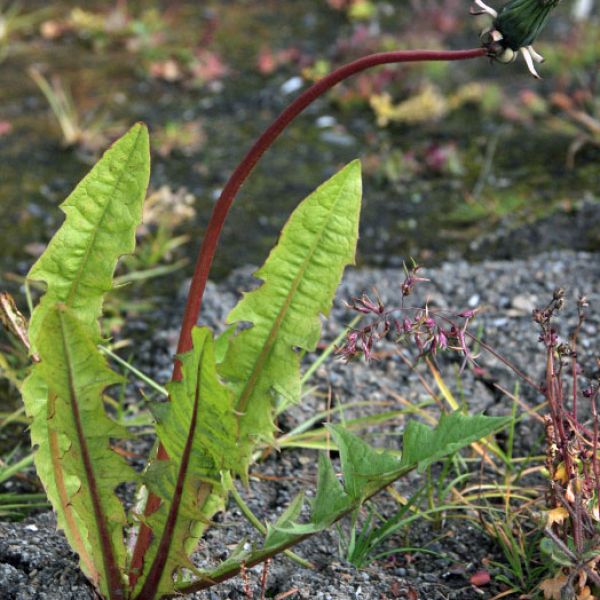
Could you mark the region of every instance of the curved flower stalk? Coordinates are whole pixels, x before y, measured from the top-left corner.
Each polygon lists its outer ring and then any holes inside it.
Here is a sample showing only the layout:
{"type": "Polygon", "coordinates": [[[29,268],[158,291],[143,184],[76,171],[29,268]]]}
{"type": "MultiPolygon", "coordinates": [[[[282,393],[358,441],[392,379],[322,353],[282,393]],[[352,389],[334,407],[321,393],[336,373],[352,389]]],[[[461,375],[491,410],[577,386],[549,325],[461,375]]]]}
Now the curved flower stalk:
{"type": "Polygon", "coordinates": [[[471,15],[489,14],[494,20],[491,26],[482,32],[482,40],[490,55],[500,62],[505,63],[515,62],[519,52],[523,57],[531,74],[539,79],[534,63],[540,63],[544,61],[543,57],[535,51],[532,45],[546,23],[552,10],[558,5],[561,0],[510,0],[499,12],[485,4],[482,0],[473,0],[478,8],[472,8],[471,15]]]}

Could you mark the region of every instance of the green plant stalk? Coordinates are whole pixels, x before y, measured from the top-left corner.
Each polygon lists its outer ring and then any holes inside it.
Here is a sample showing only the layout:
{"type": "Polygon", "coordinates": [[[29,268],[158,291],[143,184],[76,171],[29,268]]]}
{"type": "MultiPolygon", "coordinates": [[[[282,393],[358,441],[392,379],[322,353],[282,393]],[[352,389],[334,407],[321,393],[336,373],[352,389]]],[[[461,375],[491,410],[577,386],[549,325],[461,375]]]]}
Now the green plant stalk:
{"type": "Polygon", "coordinates": [[[14,422],[24,424],[28,424],[29,422],[28,418],[24,415],[25,411],[25,407],[21,407],[11,412],[7,413],[0,412],[0,431],[8,425],[14,422]]]}
{"type": "MultiPolygon", "coordinates": [[[[333,448],[325,428],[321,427],[307,431],[312,425],[337,413],[342,413],[341,418],[343,420],[343,412],[352,407],[359,407],[368,406],[372,408],[378,405],[386,406],[390,403],[375,403],[367,401],[353,403],[346,405],[340,405],[327,411],[322,411],[301,424],[295,429],[277,438],[277,447],[281,449],[295,447],[326,450],[333,448]]],[[[385,412],[349,420],[344,420],[344,427],[350,431],[364,429],[371,426],[393,421],[399,417],[411,413],[408,409],[385,412]]]]}
{"type": "MultiPolygon", "coordinates": [[[[229,569],[221,573],[214,577],[208,577],[190,584],[181,585],[177,590],[178,594],[184,594],[200,591],[227,580],[239,574],[241,566],[234,566],[229,569]]],[[[300,534],[291,540],[275,548],[256,552],[251,560],[245,562],[245,567],[250,568],[267,560],[309,538],[319,532],[300,534]]],[[[407,525],[416,520],[421,518],[425,515],[434,514],[443,511],[453,510],[462,511],[466,508],[449,505],[437,507],[409,516],[397,527],[407,525]]],[[[395,481],[406,475],[415,468],[414,467],[403,469],[402,472],[388,479],[364,499],[364,502],[379,493],[395,481]]],[[[356,510],[356,506],[353,507],[343,512],[336,518],[336,522],[356,510]]],[[[166,597],[177,597],[177,593],[166,597]]]]}
{"type": "Polygon", "coordinates": [[[31,77],[45,96],[58,122],[63,134],[64,143],[68,146],[72,145],[76,142],[80,135],[80,131],[77,122],[77,115],[73,106],[73,102],[64,89],[57,89],[50,85],[40,72],[36,68],[32,68],[28,71],[31,77]]]}
{"type": "Polygon", "coordinates": [[[170,265],[163,265],[141,270],[136,270],[121,276],[115,278],[114,283],[115,287],[123,286],[128,284],[164,276],[172,273],[184,267],[188,263],[187,259],[181,259],[170,265]]]}
{"type": "Polygon", "coordinates": [[[21,471],[30,465],[33,461],[33,454],[30,454],[15,463],[15,464],[0,468],[0,484],[7,480],[15,474],[21,471]]]}
{"type": "Polygon", "coordinates": [[[335,340],[328,345],[324,352],[311,364],[302,377],[301,384],[305,385],[316,371],[327,359],[331,354],[335,352],[336,347],[343,341],[348,331],[357,325],[362,318],[360,315],[353,319],[347,327],[337,336],[335,340]]]}
{"type": "MultiPolygon", "coordinates": [[[[267,534],[267,529],[254,514],[238,492],[232,480],[229,488],[228,488],[234,500],[247,520],[254,526],[256,530],[264,536],[267,534]]],[[[289,550],[285,550],[284,554],[293,561],[300,565],[301,567],[314,570],[315,566],[311,561],[306,560],[289,550]]]]}
{"type": "MultiPolygon", "coordinates": [[[[296,508],[295,515],[279,521],[266,540],[264,548],[242,558],[238,556],[232,564],[225,564],[193,583],[180,586],[176,590],[182,593],[198,591],[236,575],[244,562],[246,567],[252,566],[296,544],[336,522],[356,510],[359,506],[393,482],[416,468],[420,471],[443,456],[469,444],[472,440],[497,430],[507,424],[507,419],[496,419],[492,422],[486,417],[467,417],[455,413],[441,419],[435,430],[412,421],[406,429],[404,437],[404,452],[399,462],[389,452],[379,453],[339,426],[331,426],[330,430],[339,448],[344,481],[343,490],[336,478],[331,463],[322,456],[319,466],[319,482],[310,524],[294,526],[293,519],[299,517],[302,498],[293,502],[296,508]],[[283,537],[277,537],[277,529],[283,530],[283,537]]],[[[413,514],[409,521],[420,517],[413,514]]],[[[445,506],[434,510],[446,510],[445,506]]]]}
{"type": "Polygon", "coordinates": [[[106,347],[101,345],[98,346],[100,351],[108,356],[113,360],[119,364],[153,389],[163,397],[168,397],[168,391],[154,380],[126,361],[106,347]]]}
{"type": "MultiPolygon", "coordinates": [[[[240,566],[235,566],[214,577],[212,577],[179,587],[177,593],[166,597],[178,597],[179,594],[183,594],[197,592],[227,580],[239,574],[240,570],[240,566]]],[[[300,534],[280,546],[268,550],[258,551],[251,560],[245,563],[245,568],[250,568],[282,552],[315,535],[316,533],[300,534]]],[[[387,487],[392,483],[412,471],[415,467],[406,468],[386,480],[363,500],[367,500],[387,487]]],[[[351,513],[357,507],[353,506],[337,516],[336,521],[351,513]]]]}

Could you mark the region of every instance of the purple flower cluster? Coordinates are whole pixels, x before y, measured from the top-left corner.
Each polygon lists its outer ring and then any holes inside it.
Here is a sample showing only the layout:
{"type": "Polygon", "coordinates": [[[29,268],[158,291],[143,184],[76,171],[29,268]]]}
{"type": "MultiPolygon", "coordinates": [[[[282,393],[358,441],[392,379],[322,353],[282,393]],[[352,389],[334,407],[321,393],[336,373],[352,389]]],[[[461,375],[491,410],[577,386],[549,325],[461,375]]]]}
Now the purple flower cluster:
{"type": "Polygon", "coordinates": [[[405,266],[405,277],[400,286],[402,301],[401,307],[387,309],[375,290],[375,301],[365,293],[360,297],[354,297],[345,305],[350,309],[361,314],[371,316],[371,320],[361,328],[349,330],[344,345],[337,349],[337,353],[343,360],[348,361],[362,357],[369,361],[375,358],[374,349],[377,343],[385,339],[390,340],[397,344],[413,344],[418,350],[420,358],[426,356],[436,356],[438,351],[453,350],[462,353],[464,357],[462,368],[469,362],[475,365],[475,358],[468,347],[467,338],[467,328],[470,321],[476,314],[476,310],[466,310],[454,316],[463,320],[459,326],[451,318],[427,307],[406,307],[403,300],[413,292],[418,283],[430,281],[418,275],[419,266],[414,264],[410,269],[405,266]]]}

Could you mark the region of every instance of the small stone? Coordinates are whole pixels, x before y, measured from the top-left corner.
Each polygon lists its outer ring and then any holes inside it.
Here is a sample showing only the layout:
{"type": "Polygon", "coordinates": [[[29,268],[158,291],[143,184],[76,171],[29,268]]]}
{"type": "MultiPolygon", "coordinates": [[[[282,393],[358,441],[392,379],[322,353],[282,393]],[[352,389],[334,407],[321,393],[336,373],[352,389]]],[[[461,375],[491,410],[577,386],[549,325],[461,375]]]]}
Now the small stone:
{"type": "Polygon", "coordinates": [[[534,294],[525,294],[519,294],[513,297],[511,304],[513,309],[519,313],[524,314],[530,314],[536,307],[538,303],[538,297],[534,294]]]}
{"type": "Polygon", "coordinates": [[[475,294],[474,294],[468,299],[467,303],[470,308],[476,308],[480,303],[481,299],[480,295],[477,293],[475,294]]]}
{"type": "Polygon", "coordinates": [[[304,85],[304,81],[300,76],[296,76],[287,80],[280,88],[282,93],[286,95],[294,93],[300,89],[304,85]]]}

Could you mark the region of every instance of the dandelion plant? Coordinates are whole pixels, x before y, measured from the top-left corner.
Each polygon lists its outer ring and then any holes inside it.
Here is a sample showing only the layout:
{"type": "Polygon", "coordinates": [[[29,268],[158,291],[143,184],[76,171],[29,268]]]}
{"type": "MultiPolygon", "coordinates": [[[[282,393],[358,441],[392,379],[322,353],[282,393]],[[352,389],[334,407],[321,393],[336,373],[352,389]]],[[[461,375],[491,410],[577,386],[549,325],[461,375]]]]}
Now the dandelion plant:
{"type": "MultiPolygon", "coordinates": [[[[334,70],[295,99],[252,146],[226,183],[204,234],[184,314],[168,401],[153,405],[157,446],[142,473],[135,470],[112,448],[129,434],[106,412],[103,399],[109,388],[121,381],[100,350],[103,298],[111,288],[118,258],[133,251],[150,172],[149,135],[144,124],[137,124],[113,145],[61,206],[66,219],[27,277],[46,286],[30,317],[28,336],[33,364],[22,391],[26,409],[32,420],[31,433],[37,471],[67,539],[79,557],[82,570],[104,599],[153,600],[200,590],[237,574],[240,570],[267,559],[329,526],[408,471],[422,468],[492,432],[505,424],[505,419],[455,413],[443,417],[435,430],[413,421],[405,429],[402,456],[374,449],[339,425],[332,425],[329,431],[341,456],[341,481],[327,455],[320,455],[316,493],[305,518],[300,518],[305,500],[300,494],[280,518],[268,526],[263,540],[252,547],[242,544],[214,569],[202,570],[194,565],[194,552],[217,512],[226,508],[232,477],[248,483],[248,472],[257,450],[275,444],[275,408],[282,399],[285,406],[300,401],[300,355],[315,350],[321,333],[321,316],[328,314],[345,267],[354,263],[362,195],[360,162],[352,161],[300,203],[288,220],[274,249],[256,275],[263,285],[245,295],[228,316],[229,329],[217,339],[209,328],[197,326],[206,282],[224,221],[237,193],[259,160],[283,131],[312,102],[340,82],[360,72],[384,64],[431,61],[455,61],[488,57],[504,60],[506,49],[529,48],[554,3],[543,0],[513,0],[496,14],[493,32],[479,48],[454,51],[394,51],[367,56],[334,70]],[[115,490],[124,483],[137,487],[136,502],[127,512],[115,490]]],[[[478,0],[479,8],[493,14],[478,0]]]]}

